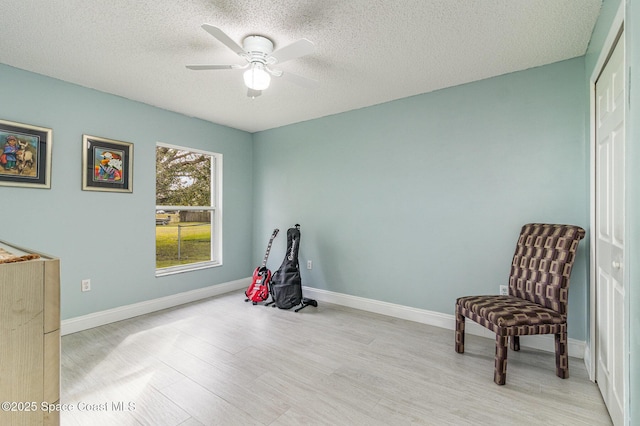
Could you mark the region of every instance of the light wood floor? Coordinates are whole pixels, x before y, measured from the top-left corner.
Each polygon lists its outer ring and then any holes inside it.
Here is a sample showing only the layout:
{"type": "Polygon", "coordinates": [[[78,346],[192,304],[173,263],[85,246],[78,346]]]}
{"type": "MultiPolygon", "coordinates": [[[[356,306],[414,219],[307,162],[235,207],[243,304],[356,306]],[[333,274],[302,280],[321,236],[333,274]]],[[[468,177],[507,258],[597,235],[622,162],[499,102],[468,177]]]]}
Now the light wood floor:
{"type": "Polygon", "coordinates": [[[493,383],[494,340],[467,335],[465,355],[455,354],[453,331],[327,304],[306,308],[298,313],[244,303],[242,292],[236,292],[62,337],[62,404],[69,404],[74,410],[61,413],[62,425],[398,425],[610,425],[610,420],[596,386],[588,380],[583,360],[570,358],[570,379],[562,380],[555,376],[554,354],[523,348],[519,353],[509,352],[507,384],[499,387],[493,383]]]}

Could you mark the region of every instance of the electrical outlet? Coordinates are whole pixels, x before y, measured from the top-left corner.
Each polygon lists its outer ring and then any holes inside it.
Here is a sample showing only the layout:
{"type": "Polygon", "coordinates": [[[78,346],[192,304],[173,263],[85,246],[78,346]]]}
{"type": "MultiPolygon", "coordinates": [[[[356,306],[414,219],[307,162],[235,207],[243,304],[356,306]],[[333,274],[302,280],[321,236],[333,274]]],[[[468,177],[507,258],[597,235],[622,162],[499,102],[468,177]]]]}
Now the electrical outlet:
{"type": "Polygon", "coordinates": [[[508,295],[508,286],[504,285],[500,285],[499,290],[499,294],[502,295],[508,295]]]}
{"type": "Polygon", "coordinates": [[[83,292],[90,291],[91,289],[91,283],[90,279],[83,279],[81,282],[81,291],[83,292]]]}
{"type": "Polygon", "coordinates": [[[307,263],[307,269],[310,270],[312,269],[313,263],[312,265],[312,260],[308,260],[307,263]]]}

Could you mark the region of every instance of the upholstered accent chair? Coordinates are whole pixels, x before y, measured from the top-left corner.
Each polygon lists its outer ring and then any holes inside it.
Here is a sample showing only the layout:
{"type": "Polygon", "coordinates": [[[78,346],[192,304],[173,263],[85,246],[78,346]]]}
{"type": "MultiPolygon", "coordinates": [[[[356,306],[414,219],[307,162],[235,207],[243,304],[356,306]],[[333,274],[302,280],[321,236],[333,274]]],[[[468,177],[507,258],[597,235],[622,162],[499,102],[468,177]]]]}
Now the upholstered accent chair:
{"type": "Polygon", "coordinates": [[[496,333],[494,382],[499,385],[506,384],[507,350],[507,342],[510,337],[510,348],[516,351],[520,349],[519,335],[555,334],[556,375],[561,378],[568,378],[567,325],[567,308],[569,283],[579,241],[585,237],[585,230],[577,226],[568,225],[534,224],[523,225],[512,262],[507,295],[471,296],[457,298],[455,309],[456,320],[455,343],[456,353],[464,353],[465,317],[470,319],[496,333]]]}

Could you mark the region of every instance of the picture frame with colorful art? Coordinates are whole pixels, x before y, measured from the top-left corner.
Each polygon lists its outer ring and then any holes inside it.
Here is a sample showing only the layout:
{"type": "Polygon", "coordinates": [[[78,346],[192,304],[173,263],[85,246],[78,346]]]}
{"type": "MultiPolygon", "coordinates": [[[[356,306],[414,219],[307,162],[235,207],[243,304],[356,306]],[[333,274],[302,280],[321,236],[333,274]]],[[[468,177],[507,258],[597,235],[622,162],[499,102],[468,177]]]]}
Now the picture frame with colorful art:
{"type": "Polygon", "coordinates": [[[83,157],[82,166],[83,170],[82,185],[82,190],[91,191],[120,192],[133,193],[133,145],[132,143],[84,134],[83,139],[83,157]]]}
{"type": "Polygon", "coordinates": [[[51,183],[52,129],[4,120],[0,120],[0,186],[9,186],[50,189],[51,183]]]}

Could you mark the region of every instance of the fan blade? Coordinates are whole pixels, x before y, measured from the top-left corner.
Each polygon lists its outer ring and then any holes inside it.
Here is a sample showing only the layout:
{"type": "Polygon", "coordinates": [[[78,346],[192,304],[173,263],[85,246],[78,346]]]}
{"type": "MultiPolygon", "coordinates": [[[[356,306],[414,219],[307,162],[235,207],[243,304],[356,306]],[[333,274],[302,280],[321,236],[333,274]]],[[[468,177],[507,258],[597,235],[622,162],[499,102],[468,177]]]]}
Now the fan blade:
{"type": "Polygon", "coordinates": [[[317,80],[309,78],[296,74],[284,71],[283,70],[281,77],[286,80],[306,88],[313,89],[318,87],[319,83],[317,80]]]}
{"type": "Polygon", "coordinates": [[[186,68],[193,70],[210,70],[231,69],[237,69],[242,67],[238,65],[186,65],[186,68]]]}
{"type": "Polygon", "coordinates": [[[220,29],[214,26],[207,24],[203,24],[202,28],[229,48],[237,54],[242,55],[246,53],[245,50],[220,29]]]}
{"type": "Polygon", "coordinates": [[[289,60],[304,56],[314,52],[315,48],[314,43],[306,39],[301,39],[281,48],[273,52],[270,56],[275,59],[277,63],[281,63],[289,60]]]}
{"type": "Polygon", "coordinates": [[[261,95],[262,91],[258,90],[250,89],[249,87],[247,94],[248,97],[254,98],[261,95]]]}

